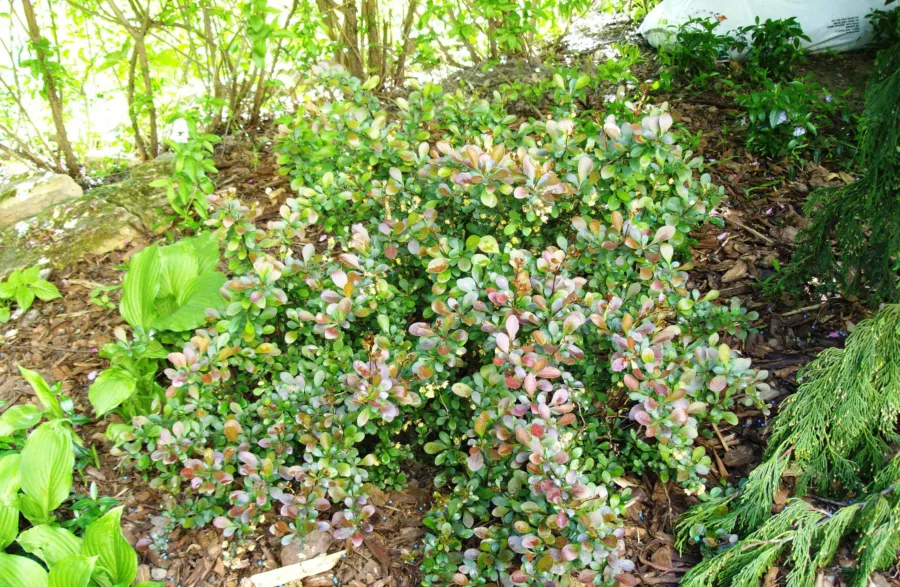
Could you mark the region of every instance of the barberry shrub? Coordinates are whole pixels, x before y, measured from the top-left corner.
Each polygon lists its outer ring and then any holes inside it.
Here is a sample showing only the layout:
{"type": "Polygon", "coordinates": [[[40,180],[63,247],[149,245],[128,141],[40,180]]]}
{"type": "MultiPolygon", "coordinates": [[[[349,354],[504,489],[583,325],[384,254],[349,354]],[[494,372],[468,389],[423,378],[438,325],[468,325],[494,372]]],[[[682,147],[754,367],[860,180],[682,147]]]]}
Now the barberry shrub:
{"type": "Polygon", "coordinates": [[[373,488],[397,486],[396,446],[430,455],[439,470],[421,567],[424,585],[633,584],[632,563],[624,557],[622,513],[628,498],[612,482],[626,472],[653,471],[693,492],[702,492],[711,459],[694,440],[721,422],[736,422],[736,405],[765,406],[766,377],[720,338],[718,330],[742,333],[745,313],[713,304],[717,294],[688,288],[688,233],[708,216],[722,194],[699,169],[703,161],[681,148],[665,111],[635,113],[633,122],[610,117],[521,122],[506,114],[497,102],[473,102],[429,84],[387,108],[360,82],[339,71],[323,71],[319,92],[311,94],[280,146],[280,162],[296,194],[265,227],[254,221],[259,212],[236,200],[215,200],[208,223],[223,245],[231,276],[221,290],[227,302],[170,357],[166,405],[115,429],[118,444],[155,486],[178,494],[170,514],[183,525],[215,524],[227,537],[264,526],[285,542],[318,527],[357,547],[374,527],[373,488]]]}

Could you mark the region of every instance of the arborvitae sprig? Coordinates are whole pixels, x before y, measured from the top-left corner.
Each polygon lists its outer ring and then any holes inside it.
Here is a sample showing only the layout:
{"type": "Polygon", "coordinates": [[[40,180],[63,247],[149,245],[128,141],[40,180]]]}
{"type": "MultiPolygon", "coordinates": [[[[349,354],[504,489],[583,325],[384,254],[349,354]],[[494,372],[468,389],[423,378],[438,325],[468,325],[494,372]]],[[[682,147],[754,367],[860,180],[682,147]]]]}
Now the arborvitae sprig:
{"type": "Polygon", "coordinates": [[[817,570],[829,565],[840,542],[846,537],[855,536],[856,563],[851,583],[864,586],[869,573],[893,564],[900,541],[900,458],[891,447],[900,443],[895,427],[900,409],[900,305],[887,305],[874,317],[859,323],[843,349],[827,349],[801,372],[799,390],[782,405],[762,464],[752,472],[739,494],[711,499],[691,509],[679,523],[679,548],[689,540],[724,536],[736,529],[749,533],[746,537],[695,567],[682,581],[685,586],[756,585],[768,568],[784,557],[789,569],[787,587],[814,586],[817,570]],[[794,497],[778,515],[770,515],[785,472],[795,476],[794,497]],[[834,500],[802,499],[811,488],[823,495],[840,495],[857,497],[834,511],[813,504],[835,504],[834,500]]]}

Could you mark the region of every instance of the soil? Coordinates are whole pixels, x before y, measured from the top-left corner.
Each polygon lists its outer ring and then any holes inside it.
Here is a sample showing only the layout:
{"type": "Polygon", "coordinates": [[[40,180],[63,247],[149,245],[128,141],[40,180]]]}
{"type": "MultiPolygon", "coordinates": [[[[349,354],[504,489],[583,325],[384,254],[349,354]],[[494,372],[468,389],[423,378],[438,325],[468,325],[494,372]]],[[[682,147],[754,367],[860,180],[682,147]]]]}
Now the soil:
{"type": "MultiPolygon", "coordinates": [[[[722,299],[736,298],[761,315],[742,347],[758,368],[767,369],[781,399],[796,390],[796,372],[824,348],[840,345],[867,309],[841,297],[765,299],[758,284],[789,262],[797,229],[803,226],[802,205],[810,190],[823,185],[838,185],[850,178],[827,166],[810,164],[798,171],[746,154],[740,134],[726,129],[735,127],[736,107],[715,94],[674,94],[650,98],[657,103],[667,99],[675,119],[693,134],[701,133],[697,152],[715,163],[708,170],[728,194],[718,212],[725,226],[706,225],[695,237],[693,281],[700,290],[720,289],[722,299]]],[[[113,339],[113,329],[123,323],[115,310],[91,302],[93,288],[119,283],[122,273],[117,268],[128,255],[148,244],[149,236],[132,243],[127,250],[89,257],[51,276],[64,297],[41,305],[0,329],[0,401],[0,413],[12,405],[34,400],[31,390],[17,374],[17,364],[36,370],[52,381],[60,381],[80,413],[91,414],[86,392],[93,377],[107,365],[96,350],[113,339]]],[[[414,461],[408,464],[409,489],[374,496],[379,508],[375,531],[360,549],[350,550],[331,572],[305,580],[302,585],[391,586],[419,585],[417,557],[425,530],[421,520],[431,501],[433,472],[414,461]]],[[[281,566],[282,545],[264,531],[238,545],[225,542],[215,529],[177,529],[169,535],[166,553],[148,550],[141,554],[140,578],[165,577],[168,586],[238,586],[243,577],[281,566]]],[[[678,555],[673,545],[672,523],[693,501],[674,486],[647,477],[622,480],[634,489],[627,520],[628,555],[638,564],[635,572],[645,584],[674,584],[696,558],[693,554],[678,555]]],[[[88,466],[75,490],[86,493],[85,483],[96,481],[103,495],[114,496],[126,509],[122,526],[131,543],[148,534],[162,510],[165,499],[112,455],[103,437],[105,422],[91,422],[81,428],[82,436],[96,447],[100,466],[88,466]]],[[[268,151],[255,152],[228,138],[218,155],[219,189],[234,188],[243,199],[260,201],[274,212],[290,190],[268,151]]],[[[743,412],[739,425],[720,427],[716,439],[704,442],[715,455],[713,477],[735,483],[757,464],[767,435],[766,418],[757,412],[743,412]]],[[[861,53],[838,57],[814,57],[805,69],[835,92],[850,90],[853,107],[859,109],[865,74],[872,62],[871,54],[861,53]]]]}

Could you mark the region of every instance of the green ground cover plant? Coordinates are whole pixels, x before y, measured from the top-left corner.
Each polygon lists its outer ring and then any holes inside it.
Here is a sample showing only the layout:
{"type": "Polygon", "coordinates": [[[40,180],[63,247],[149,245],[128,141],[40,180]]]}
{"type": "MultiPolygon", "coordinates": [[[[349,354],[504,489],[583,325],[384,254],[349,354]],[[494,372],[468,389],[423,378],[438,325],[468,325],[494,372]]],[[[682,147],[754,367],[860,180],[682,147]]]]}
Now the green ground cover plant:
{"type": "MultiPolygon", "coordinates": [[[[130,586],[136,581],[138,563],[137,555],[120,531],[121,507],[83,513],[75,526],[64,523],[62,505],[70,499],[77,454],[83,443],[72,429],[73,419],[69,417],[53,389],[36,373],[23,368],[21,373],[32,386],[44,409],[34,404],[24,404],[7,409],[0,417],[0,585],[25,585],[39,587],[97,587],[130,586]],[[79,536],[73,528],[80,530],[79,536]]],[[[155,587],[162,583],[140,582],[136,587],[155,587]]]]}

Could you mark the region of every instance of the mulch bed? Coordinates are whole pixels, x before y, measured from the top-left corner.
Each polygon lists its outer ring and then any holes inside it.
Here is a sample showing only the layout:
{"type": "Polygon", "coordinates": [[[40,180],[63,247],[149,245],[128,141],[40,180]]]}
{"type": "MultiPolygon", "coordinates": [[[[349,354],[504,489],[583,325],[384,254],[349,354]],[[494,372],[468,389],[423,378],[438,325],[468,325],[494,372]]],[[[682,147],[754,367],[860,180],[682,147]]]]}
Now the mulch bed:
{"type": "MultiPolygon", "coordinates": [[[[756,367],[769,370],[771,382],[782,398],[796,390],[795,373],[825,347],[839,345],[865,312],[864,307],[840,298],[773,300],[763,298],[757,285],[780,265],[788,264],[798,228],[802,226],[801,205],[812,188],[843,183],[846,178],[814,163],[796,172],[746,154],[735,132],[723,136],[723,127],[735,127],[734,109],[718,98],[670,96],[670,111],[691,133],[703,132],[699,153],[717,162],[708,170],[726,190],[727,200],[720,208],[725,228],[708,225],[696,234],[694,286],[702,290],[719,289],[723,300],[735,297],[760,314],[756,332],[744,341],[743,348],[756,367]]],[[[52,381],[60,381],[80,413],[91,414],[86,392],[93,377],[107,365],[96,350],[113,339],[113,329],[123,324],[116,311],[90,302],[93,288],[120,283],[122,259],[150,242],[142,239],[115,253],[90,257],[51,276],[64,296],[53,302],[38,304],[24,316],[0,328],[0,400],[7,400],[0,410],[35,398],[17,372],[18,364],[38,371],[52,381]]],[[[421,521],[431,502],[433,473],[426,467],[412,462],[408,467],[409,489],[373,496],[378,509],[375,531],[359,549],[351,551],[332,571],[303,581],[307,587],[338,584],[354,587],[417,586],[419,551],[425,529],[421,521]]],[[[264,531],[239,543],[228,543],[213,529],[176,530],[170,534],[166,553],[143,552],[139,579],[165,579],[169,585],[193,586],[214,585],[238,586],[242,577],[281,566],[290,549],[264,531]]],[[[637,563],[636,572],[647,585],[675,583],[696,558],[679,556],[673,545],[672,525],[677,516],[693,502],[673,485],[646,477],[623,480],[633,488],[626,533],[630,557],[637,563]]],[[[103,437],[105,422],[92,422],[81,428],[83,437],[96,446],[101,467],[87,467],[83,480],[76,480],[76,491],[86,492],[83,482],[97,481],[101,494],[113,496],[126,508],[123,529],[132,543],[149,533],[166,500],[112,455],[103,437]]],[[[254,154],[227,140],[219,161],[219,188],[234,188],[242,198],[259,200],[273,212],[288,194],[287,180],[278,175],[270,153],[254,154]]],[[[735,483],[758,463],[766,438],[766,419],[759,412],[742,412],[739,426],[720,426],[717,438],[702,441],[716,456],[713,476],[735,483]]],[[[861,57],[822,62],[832,79],[842,79],[834,65],[847,67],[847,83],[858,84],[861,57]]]]}

